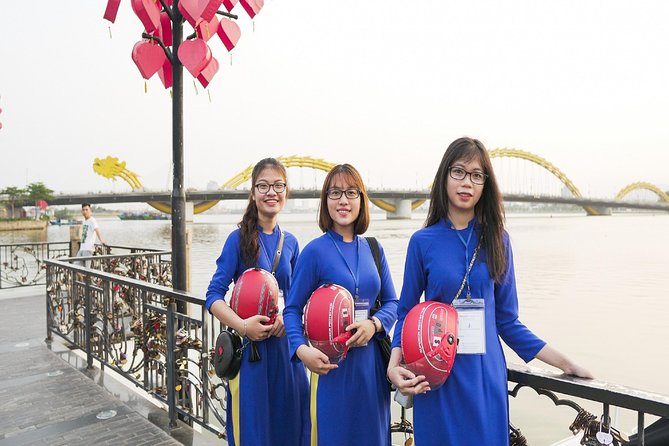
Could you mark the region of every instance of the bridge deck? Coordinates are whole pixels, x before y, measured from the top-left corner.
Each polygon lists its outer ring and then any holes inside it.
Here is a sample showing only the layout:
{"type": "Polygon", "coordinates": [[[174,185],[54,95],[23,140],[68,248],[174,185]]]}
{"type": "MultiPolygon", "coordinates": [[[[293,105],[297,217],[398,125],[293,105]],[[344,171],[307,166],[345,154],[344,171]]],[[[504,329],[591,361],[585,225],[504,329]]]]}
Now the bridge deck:
{"type": "MultiPolygon", "coordinates": [[[[503,198],[508,202],[526,202],[564,204],[602,208],[621,208],[664,211],[669,213],[669,203],[658,202],[631,202],[622,200],[585,198],[506,194],[503,198]]],[[[171,202],[171,192],[149,192],[135,191],[137,192],[60,195],[56,195],[49,201],[49,205],[75,205],[87,202],[95,204],[106,203],[149,202],[171,202]]],[[[223,200],[246,200],[248,196],[248,190],[218,190],[216,191],[191,191],[186,193],[186,200],[196,202],[223,200]]],[[[429,198],[429,190],[377,190],[369,189],[368,193],[370,198],[385,200],[425,200],[429,198]]],[[[300,199],[319,199],[320,190],[306,190],[298,189],[290,191],[290,197],[300,199]]]]}

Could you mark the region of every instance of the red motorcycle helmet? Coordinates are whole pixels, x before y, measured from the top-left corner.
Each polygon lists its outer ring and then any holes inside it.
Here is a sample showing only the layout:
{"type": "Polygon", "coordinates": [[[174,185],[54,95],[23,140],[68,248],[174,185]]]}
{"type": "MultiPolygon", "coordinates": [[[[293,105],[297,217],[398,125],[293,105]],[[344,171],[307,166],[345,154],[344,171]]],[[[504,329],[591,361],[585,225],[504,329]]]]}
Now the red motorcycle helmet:
{"type": "Polygon", "coordinates": [[[278,284],[274,276],[270,273],[260,268],[250,268],[240,275],[235,284],[232,295],[230,305],[237,315],[244,319],[257,315],[262,315],[267,316],[271,319],[264,325],[269,325],[273,324],[278,313],[278,307],[279,289],[278,284]]]}
{"type": "Polygon", "coordinates": [[[332,360],[336,361],[345,354],[347,349],[345,344],[352,334],[344,329],[354,321],[354,301],[349,291],[340,285],[332,284],[324,284],[315,290],[310,297],[305,307],[304,314],[304,325],[306,335],[311,345],[325,354],[332,360]]]}
{"type": "Polygon", "coordinates": [[[406,368],[418,375],[424,375],[432,390],[440,387],[446,380],[450,374],[457,353],[457,324],[458,318],[457,311],[450,305],[434,301],[425,301],[413,307],[406,316],[401,334],[401,346],[406,368]]]}

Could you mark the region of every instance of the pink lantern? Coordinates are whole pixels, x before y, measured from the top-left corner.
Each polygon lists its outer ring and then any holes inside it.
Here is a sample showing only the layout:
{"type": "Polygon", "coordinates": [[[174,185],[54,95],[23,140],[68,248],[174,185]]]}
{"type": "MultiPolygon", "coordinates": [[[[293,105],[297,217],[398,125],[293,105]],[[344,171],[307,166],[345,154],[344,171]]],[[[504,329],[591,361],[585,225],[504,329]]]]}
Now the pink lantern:
{"type": "Polygon", "coordinates": [[[148,40],[143,40],[136,43],[132,52],[132,58],[144,78],[148,79],[156,73],[163,65],[166,59],[166,56],[162,48],[158,45],[148,40]]]}
{"type": "Polygon", "coordinates": [[[252,20],[262,8],[264,5],[264,0],[238,0],[249,16],[252,20]]]}
{"type": "Polygon", "coordinates": [[[239,40],[241,33],[239,26],[234,21],[224,18],[220,22],[218,30],[218,35],[228,51],[230,51],[235,47],[239,40]]]}
{"type": "Polygon", "coordinates": [[[108,0],[107,4],[103,18],[106,19],[112,23],[116,22],[115,21],[120,4],[120,0],[108,0]]]}
{"type": "Polygon", "coordinates": [[[209,62],[201,71],[197,78],[201,85],[206,88],[209,84],[217,72],[219,68],[218,62],[213,56],[209,62]]]}
{"type": "Polygon", "coordinates": [[[196,78],[200,73],[204,67],[208,65],[212,57],[210,49],[203,39],[196,38],[196,39],[184,41],[179,47],[178,54],[179,59],[187,70],[196,78]]]}
{"type": "Polygon", "coordinates": [[[216,34],[219,28],[219,23],[218,18],[214,16],[209,22],[201,18],[196,24],[195,29],[198,37],[206,41],[208,41],[212,36],[216,34]]]}

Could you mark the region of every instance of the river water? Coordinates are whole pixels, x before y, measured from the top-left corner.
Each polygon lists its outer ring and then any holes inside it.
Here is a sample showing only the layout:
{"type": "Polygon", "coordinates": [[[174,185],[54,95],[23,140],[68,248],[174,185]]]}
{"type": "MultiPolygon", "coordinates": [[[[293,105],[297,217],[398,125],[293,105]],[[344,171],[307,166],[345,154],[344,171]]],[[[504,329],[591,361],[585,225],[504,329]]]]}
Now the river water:
{"type": "MultiPolygon", "coordinates": [[[[592,371],[597,378],[618,384],[669,395],[669,356],[666,345],[669,340],[669,215],[623,214],[605,217],[588,217],[581,215],[557,214],[549,215],[520,214],[506,216],[514,253],[521,320],[542,338],[574,360],[592,371]]],[[[522,389],[517,399],[511,399],[511,421],[522,430],[531,445],[546,445],[570,435],[568,428],[576,413],[569,407],[554,407],[551,401],[529,389],[522,389]]],[[[192,293],[203,296],[215,267],[215,261],[227,236],[235,228],[240,215],[206,215],[195,215],[195,222],[189,225],[193,234],[192,257],[192,293]]],[[[406,248],[411,234],[422,226],[424,216],[416,216],[411,220],[386,220],[382,214],[375,214],[367,235],[378,237],[385,250],[398,294],[401,288],[406,248]]],[[[139,246],[170,249],[170,221],[127,221],[99,218],[98,222],[107,241],[110,245],[139,246]]],[[[302,246],[320,234],[314,214],[284,213],[281,217],[281,226],[295,235],[302,246]]],[[[66,241],[69,236],[68,227],[51,227],[45,232],[0,233],[0,244],[34,241],[66,241]]],[[[636,424],[636,414],[620,410],[617,426],[627,432],[636,424]]],[[[508,362],[523,363],[513,352],[507,351],[508,362]]],[[[602,409],[597,405],[589,406],[579,401],[595,414],[602,409]]],[[[531,366],[551,368],[538,361],[532,361],[531,366]]]]}

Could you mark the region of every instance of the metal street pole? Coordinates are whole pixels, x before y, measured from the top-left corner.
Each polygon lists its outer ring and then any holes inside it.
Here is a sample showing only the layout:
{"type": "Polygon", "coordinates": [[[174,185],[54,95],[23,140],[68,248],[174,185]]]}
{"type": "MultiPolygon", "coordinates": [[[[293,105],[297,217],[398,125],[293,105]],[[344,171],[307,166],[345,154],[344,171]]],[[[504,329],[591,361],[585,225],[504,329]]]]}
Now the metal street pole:
{"type": "MultiPolygon", "coordinates": [[[[172,28],[173,51],[172,66],[173,89],[172,104],[173,134],[172,143],[173,165],[173,183],[171,199],[172,217],[171,245],[173,272],[173,289],[185,291],[187,284],[186,247],[186,231],[184,173],[183,138],[183,66],[178,57],[178,51],[183,39],[183,19],[178,6],[179,0],[174,0],[172,6],[173,19],[172,28]]],[[[177,311],[185,314],[185,302],[177,302],[177,311]]]]}

